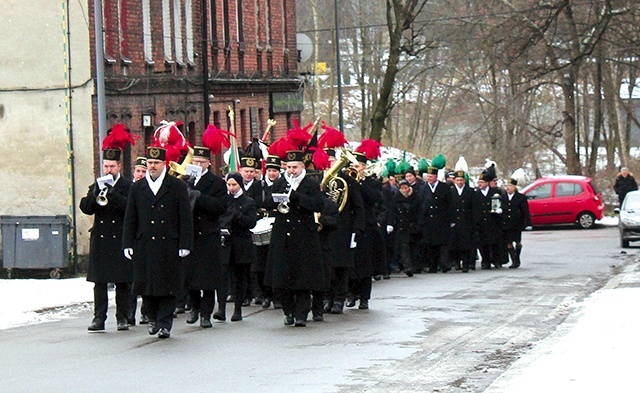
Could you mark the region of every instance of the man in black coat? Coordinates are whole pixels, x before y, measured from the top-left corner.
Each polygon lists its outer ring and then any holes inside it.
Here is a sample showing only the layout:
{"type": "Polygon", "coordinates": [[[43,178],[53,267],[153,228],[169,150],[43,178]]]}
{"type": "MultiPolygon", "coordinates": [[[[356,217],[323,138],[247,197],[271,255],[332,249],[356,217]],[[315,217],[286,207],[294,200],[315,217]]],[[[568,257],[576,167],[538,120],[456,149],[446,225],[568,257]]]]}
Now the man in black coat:
{"type": "MultiPolygon", "coordinates": [[[[338,225],[335,231],[330,233],[327,240],[331,243],[331,255],[326,262],[330,264],[331,275],[327,293],[325,295],[324,312],[335,314],[342,314],[348,292],[349,274],[355,265],[355,248],[352,244],[352,238],[361,236],[365,228],[365,213],[360,186],[354,179],[340,170],[335,176],[339,177],[346,184],[347,192],[347,199],[338,217],[338,225]]],[[[337,179],[338,184],[342,184],[337,179]]]]}
{"type": "Polygon", "coordinates": [[[122,165],[120,161],[122,152],[118,149],[104,149],[103,154],[103,175],[111,175],[114,181],[113,185],[104,184],[105,189],[101,190],[97,182],[90,186],[87,195],[80,200],[80,210],[87,215],[94,215],[94,222],[91,230],[89,264],[87,276],[87,281],[94,282],[94,318],[87,330],[92,331],[101,331],[105,329],[105,322],[107,318],[108,300],[108,283],[116,283],[116,317],[118,330],[128,330],[129,305],[128,300],[130,292],[129,284],[132,280],[132,265],[121,253],[123,223],[128,195],[132,183],[121,176],[122,165]],[[101,191],[106,194],[102,202],[98,203],[97,198],[101,191]]]}
{"type": "Polygon", "coordinates": [[[503,235],[507,250],[512,262],[509,268],[518,268],[520,265],[520,256],[522,248],[521,239],[523,230],[530,228],[531,224],[527,198],[517,190],[517,181],[511,177],[506,184],[506,192],[502,199],[503,219],[503,235]]]}
{"type": "MultiPolygon", "coordinates": [[[[262,183],[260,178],[261,172],[261,159],[250,156],[245,156],[240,159],[241,166],[240,171],[243,182],[241,185],[244,194],[254,200],[257,206],[261,206],[262,196],[262,183]]],[[[259,290],[258,285],[250,270],[248,273],[246,293],[240,297],[244,306],[249,306],[255,296],[254,292],[259,290]]],[[[230,292],[235,301],[236,294],[235,291],[235,285],[232,285],[230,292]]],[[[262,218],[256,209],[256,219],[262,218]]],[[[231,282],[235,279],[231,276],[231,282]]]]}
{"type": "Polygon", "coordinates": [[[143,296],[143,300],[149,312],[149,334],[158,334],[159,339],[170,337],[176,298],[182,291],[181,269],[182,259],[188,255],[193,248],[193,222],[187,185],[181,180],[167,174],[165,149],[157,147],[148,147],[147,152],[147,172],[144,179],[136,182],[132,185],[126,210],[122,245],[126,257],[133,260],[134,274],[134,284],[137,292],[143,296]]]}
{"type": "MultiPolygon", "coordinates": [[[[226,197],[226,210],[220,218],[224,260],[230,272],[236,295],[247,291],[250,268],[256,257],[255,248],[250,230],[256,225],[257,209],[255,202],[252,198],[248,197],[242,188],[242,176],[235,172],[227,175],[226,185],[228,193],[226,197]]],[[[243,297],[236,296],[234,300],[234,312],[230,321],[242,321],[243,297]]],[[[215,319],[225,319],[223,314],[220,318],[215,319]]]]}
{"type": "Polygon", "coordinates": [[[438,168],[431,166],[427,170],[427,181],[421,194],[421,205],[418,222],[421,230],[422,240],[423,244],[424,262],[427,268],[427,273],[437,273],[439,267],[444,274],[451,269],[448,261],[447,248],[452,220],[451,215],[451,189],[446,183],[440,182],[437,178],[438,168]]]}
{"type": "MultiPolygon", "coordinates": [[[[263,308],[270,308],[272,301],[275,308],[281,308],[281,301],[274,297],[273,289],[269,286],[265,285],[264,281],[266,265],[269,249],[269,244],[256,246],[256,261],[251,267],[253,276],[259,289],[261,298],[256,298],[256,304],[261,304],[263,308]]],[[[274,182],[281,177],[281,160],[278,156],[270,155],[265,160],[265,177],[261,180],[262,194],[259,203],[257,202],[260,217],[265,217],[265,221],[275,216],[276,209],[267,209],[264,202],[272,199],[272,190],[274,182]]]]}
{"type": "Polygon", "coordinates": [[[466,184],[465,171],[456,171],[454,174],[454,183],[451,189],[451,210],[453,222],[453,226],[451,230],[449,253],[450,260],[457,269],[462,269],[462,273],[468,273],[469,269],[475,269],[475,259],[473,255],[475,251],[474,234],[473,207],[472,202],[474,191],[466,184]]]}
{"type": "Polygon", "coordinates": [[[401,264],[405,274],[411,278],[414,274],[413,250],[416,246],[419,229],[418,219],[421,206],[421,199],[417,192],[411,187],[407,181],[403,179],[398,183],[399,189],[394,196],[390,211],[391,211],[389,224],[393,226],[395,245],[394,249],[400,265],[401,264]]]}
{"type": "Polygon", "coordinates": [[[320,241],[314,217],[314,212],[321,212],[323,208],[323,199],[318,182],[307,176],[303,160],[303,152],[298,150],[287,151],[287,173],[273,184],[273,194],[289,194],[289,203],[280,205],[274,201],[265,201],[265,206],[269,209],[277,209],[270,242],[270,247],[265,274],[265,284],[271,286],[279,295],[282,302],[286,325],[305,326],[309,311],[312,290],[320,291],[325,289],[324,271],[320,241]]]}
{"type": "Polygon", "coordinates": [[[192,251],[184,260],[183,268],[184,276],[184,287],[188,292],[192,305],[192,309],[187,317],[186,323],[193,324],[200,320],[200,326],[204,328],[212,328],[211,317],[213,312],[216,290],[220,291],[222,285],[226,285],[226,278],[223,272],[220,247],[220,236],[218,222],[220,217],[225,210],[226,186],[223,179],[213,174],[210,170],[210,150],[205,147],[195,146],[191,164],[200,166],[202,170],[199,176],[191,176],[184,179],[189,187],[189,193],[192,204],[194,228],[194,247],[192,251]]]}
{"type": "Polygon", "coordinates": [[[369,309],[369,302],[372,290],[372,276],[381,274],[385,271],[386,263],[386,253],[382,231],[379,225],[377,213],[380,204],[384,203],[381,182],[373,176],[366,176],[367,159],[364,153],[357,152],[352,153],[357,161],[351,165],[356,170],[364,207],[365,228],[362,234],[356,233],[353,239],[356,244],[355,251],[355,265],[351,272],[349,287],[350,295],[345,307],[354,307],[356,300],[359,300],[358,308],[364,310],[369,309]]]}
{"type": "Polygon", "coordinates": [[[483,171],[478,180],[478,186],[474,193],[472,200],[475,230],[476,230],[476,241],[482,258],[481,265],[482,269],[491,269],[492,264],[496,268],[502,268],[502,250],[504,246],[502,235],[502,209],[492,210],[492,199],[501,200],[501,196],[497,188],[490,188],[489,183],[494,176],[483,171]]]}
{"type": "Polygon", "coordinates": [[[615,178],[614,190],[618,195],[619,200],[619,204],[622,205],[625,197],[628,192],[638,190],[638,186],[634,177],[630,173],[627,167],[622,167],[619,175],[615,178]]]}

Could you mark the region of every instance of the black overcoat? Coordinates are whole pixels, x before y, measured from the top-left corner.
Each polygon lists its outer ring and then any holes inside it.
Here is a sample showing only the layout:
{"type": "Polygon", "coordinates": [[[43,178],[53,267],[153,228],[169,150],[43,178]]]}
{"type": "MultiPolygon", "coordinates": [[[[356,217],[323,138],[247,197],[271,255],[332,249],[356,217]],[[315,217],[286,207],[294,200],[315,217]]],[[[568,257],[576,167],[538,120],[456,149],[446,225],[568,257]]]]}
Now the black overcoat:
{"type": "Polygon", "coordinates": [[[334,268],[339,267],[354,268],[354,249],[350,248],[352,235],[355,233],[362,234],[365,228],[365,211],[360,186],[355,179],[343,173],[338,174],[347,183],[347,200],[343,209],[339,214],[338,219],[338,227],[328,237],[327,241],[331,242],[331,256],[329,259],[330,267],[334,268]]]}
{"type": "Polygon", "coordinates": [[[174,296],[180,293],[182,289],[181,271],[182,261],[178,254],[179,249],[193,250],[193,222],[187,186],[183,181],[166,173],[158,193],[154,195],[145,178],[132,184],[125,217],[122,248],[133,248],[134,286],[137,294],[153,296],[174,296]]]}
{"type": "Polygon", "coordinates": [[[107,195],[108,203],[104,206],[98,205],[96,201],[95,184],[89,187],[87,195],[81,199],[79,207],[82,212],[88,215],[94,215],[94,221],[91,229],[89,263],[87,274],[87,281],[99,283],[114,283],[131,282],[133,278],[132,262],[125,258],[121,249],[122,241],[123,224],[128,196],[132,182],[121,176],[107,195]]]}
{"type": "Polygon", "coordinates": [[[372,177],[367,177],[362,180],[360,184],[365,210],[365,228],[361,235],[357,240],[357,245],[355,251],[355,266],[350,277],[356,279],[361,279],[386,272],[386,252],[384,240],[382,232],[378,222],[377,212],[380,208],[376,205],[385,203],[382,193],[382,187],[380,182],[372,177]]]}
{"type": "MultiPolygon", "coordinates": [[[[265,274],[265,284],[276,289],[305,290],[315,290],[319,291],[325,288],[324,272],[319,235],[314,218],[314,212],[321,212],[323,208],[323,198],[317,181],[305,176],[300,183],[296,191],[292,191],[290,197],[290,209],[289,214],[275,213],[276,218],[273,226],[265,274]]],[[[272,189],[273,193],[285,193],[288,188],[288,184],[285,178],[279,178],[274,184],[272,189]]],[[[270,209],[275,209],[278,205],[272,201],[265,201],[265,205],[270,209]]]]}
{"type": "Polygon", "coordinates": [[[485,197],[480,189],[475,189],[472,201],[474,221],[476,231],[476,240],[479,245],[497,244],[502,242],[502,214],[495,213],[491,213],[491,201],[494,194],[500,194],[497,188],[490,188],[485,197]]]}
{"type": "Polygon", "coordinates": [[[421,199],[421,205],[418,222],[421,229],[422,240],[424,244],[437,245],[447,244],[449,242],[450,226],[452,221],[451,212],[451,193],[450,186],[443,182],[437,181],[437,185],[434,192],[426,182],[422,190],[421,199]]]}
{"type": "Polygon", "coordinates": [[[418,220],[421,200],[418,194],[413,193],[407,197],[403,196],[399,191],[395,194],[391,205],[389,219],[389,224],[394,227],[394,236],[395,244],[397,248],[404,244],[412,245],[419,231],[419,227],[418,220]]]}
{"type": "Polygon", "coordinates": [[[528,203],[526,196],[516,191],[515,192],[510,201],[507,194],[502,197],[503,221],[503,231],[508,232],[522,232],[526,227],[531,225],[528,203]]]}
{"type": "Polygon", "coordinates": [[[455,185],[451,187],[451,207],[452,221],[455,225],[451,229],[451,233],[450,242],[451,248],[463,250],[473,249],[474,245],[474,232],[473,205],[472,201],[474,192],[469,186],[465,185],[461,194],[459,194],[455,185]]]}
{"type": "Polygon", "coordinates": [[[200,195],[196,198],[193,210],[194,234],[194,248],[188,256],[183,259],[184,288],[188,290],[213,290],[221,287],[224,281],[220,247],[219,218],[226,208],[225,204],[227,192],[225,181],[209,171],[202,176],[195,186],[189,178],[186,183],[195,190],[199,191],[200,195]]]}
{"type": "Polygon", "coordinates": [[[256,256],[256,247],[253,243],[251,229],[256,226],[257,209],[255,201],[244,193],[235,199],[232,195],[226,195],[226,210],[220,218],[220,227],[229,230],[230,236],[225,237],[225,245],[223,248],[223,264],[249,264],[254,263],[256,256]]]}

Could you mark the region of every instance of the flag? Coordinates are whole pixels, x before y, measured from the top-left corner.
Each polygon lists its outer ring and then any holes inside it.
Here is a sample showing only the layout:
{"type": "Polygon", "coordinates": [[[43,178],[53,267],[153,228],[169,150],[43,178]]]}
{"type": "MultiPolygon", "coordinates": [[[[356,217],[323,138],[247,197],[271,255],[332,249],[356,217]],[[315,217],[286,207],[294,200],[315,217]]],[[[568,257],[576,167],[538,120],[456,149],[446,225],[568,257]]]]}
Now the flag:
{"type": "Polygon", "coordinates": [[[230,128],[229,130],[230,134],[230,146],[229,167],[229,173],[234,172],[238,172],[240,168],[240,160],[234,123],[235,115],[231,107],[229,107],[230,128]]]}

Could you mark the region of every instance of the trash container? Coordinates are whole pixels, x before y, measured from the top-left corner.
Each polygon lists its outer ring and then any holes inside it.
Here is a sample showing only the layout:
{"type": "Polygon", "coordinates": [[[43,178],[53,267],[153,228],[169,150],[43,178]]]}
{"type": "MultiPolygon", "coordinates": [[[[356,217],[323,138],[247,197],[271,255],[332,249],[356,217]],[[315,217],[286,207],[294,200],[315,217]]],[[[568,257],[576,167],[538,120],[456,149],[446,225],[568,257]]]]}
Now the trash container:
{"type": "Polygon", "coordinates": [[[52,269],[50,276],[54,278],[60,278],[60,270],[67,267],[69,262],[69,232],[71,220],[68,215],[44,216],[14,216],[2,215],[0,219],[2,239],[3,261],[3,267],[7,269],[11,277],[11,269],[52,269]]]}

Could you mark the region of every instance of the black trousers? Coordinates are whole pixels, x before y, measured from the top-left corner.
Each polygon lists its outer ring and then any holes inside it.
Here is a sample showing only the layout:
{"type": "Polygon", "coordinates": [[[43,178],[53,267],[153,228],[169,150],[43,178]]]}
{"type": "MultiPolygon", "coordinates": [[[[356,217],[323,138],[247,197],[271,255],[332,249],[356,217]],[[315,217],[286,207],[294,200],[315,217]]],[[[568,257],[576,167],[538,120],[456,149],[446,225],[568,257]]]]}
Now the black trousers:
{"type": "MultiPolygon", "coordinates": [[[[137,311],[138,297],[137,293],[134,287],[133,282],[130,286],[129,309],[129,318],[134,319],[135,319],[136,313],[137,311]]],[[[143,315],[147,315],[146,305],[142,302],[140,310],[142,316],[143,315]]]]}
{"type": "MultiPolygon", "coordinates": [[[[108,283],[94,283],[94,317],[103,321],[107,320],[108,300],[108,283]]],[[[129,314],[129,297],[130,293],[129,288],[129,284],[125,282],[126,283],[116,283],[116,320],[126,320],[129,314]]]]}
{"type": "Polygon", "coordinates": [[[350,295],[361,300],[369,300],[371,296],[372,284],[371,277],[363,277],[365,278],[353,279],[349,280],[350,283],[349,288],[350,295]]]}
{"type": "Polygon", "coordinates": [[[336,267],[331,270],[330,289],[325,295],[325,299],[333,303],[344,303],[346,299],[348,293],[349,287],[349,268],[345,267],[336,267]]]}
{"type": "Polygon", "coordinates": [[[311,304],[312,315],[315,316],[322,316],[324,312],[324,300],[325,292],[323,291],[312,291],[311,294],[312,299],[311,304]]]}
{"type": "Polygon", "coordinates": [[[154,322],[157,328],[166,328],[171,331],[173,320],[173,313],[175,309],[176,301],[176,296],[143,296],[143,300],[146,305],[148,310],[150,322],[154,322]]]}
{"type": "Polygon", "coordinates": [[[450,261],[456,266],[460,266],[464,269],[469,269],[472,265],[471,261],[472,257],[472,250],[468,249],[450,249],[449,253],[450,257],[450,261]]]}
{"type": "Polygon", "coordinates": [[[502,252],[504,247],[504,243],[493,243],[489,244],[483,244],[478,246],[482,259],[481,263],[483,268],[490,268],[492,264],[497,267],[501,267],[503,263],[502,252]]]}
{"type": "Polygon", "coordinates": [[[442,271],[447,271],[451,268],[448,265],[448,259],[444,254],[447,249],[447,245],[440,245],[426,244],[424,247],[424,258],[426,266],[429,272],[436,272],[439,266],[442,271]]]}
{"type": "Polygon", "coordinates": [[[246,263],[231,263],[229,266],[232,278],[233,288],[235,296],[235,301],[241,303],[244,299],[242,294],[246,294],[249,285],[250,277],[250,264],[246,263]]]}
{"type": "Polygon", "coordinates": [[[311,290],[298,290],[280,289],[276,293],[282,301],[283,311],[285,315],[293,315],[296,320],[302,320],[306,321],[307,319],[311,303],[311,290]]]}
{"type": "Polygon", "coordinates": [[[192,304],[193,310],[199,311],[200,315],[205,318],[209,318],[213,312],[214,305],[215,299],[215,290],[189,290],[189,297],[192,304]]]}

